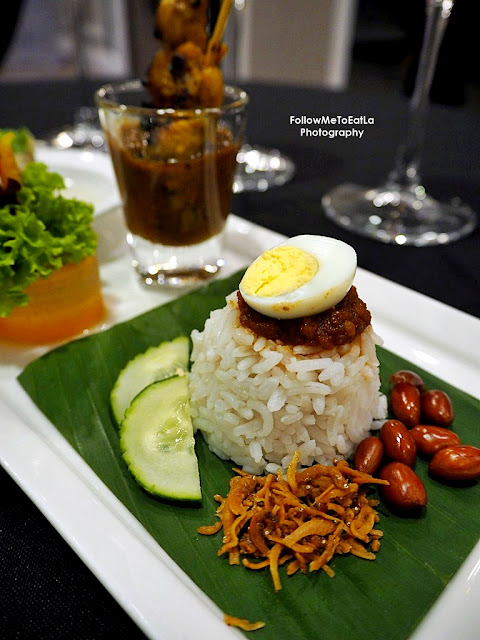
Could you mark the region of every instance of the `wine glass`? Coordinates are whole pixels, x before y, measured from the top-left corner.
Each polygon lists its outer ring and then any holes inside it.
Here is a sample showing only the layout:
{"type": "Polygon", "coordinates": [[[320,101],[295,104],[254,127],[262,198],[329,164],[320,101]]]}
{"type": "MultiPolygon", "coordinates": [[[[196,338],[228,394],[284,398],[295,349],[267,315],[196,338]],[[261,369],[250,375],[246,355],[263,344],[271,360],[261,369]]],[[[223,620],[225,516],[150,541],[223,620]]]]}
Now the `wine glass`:
{"type": "Polygon", "coordinates": [[[51,132],[47,138],[47,143],[57,149],[63,150],[68,149],[79,149],[107,151],[107,146],[105,138],[99,122],[97,108],[88,106],[82,106],[74,112],[73,125],[66,125],[56,130],[51,132]]]}
{"type": "Polygon", "coordinates": [[[426,0],[426,25],[415,84],[410,103],[409,125],[405,144],[398,147],[396,162],[384,185],[374,188],[367,188],[353,184],[342,184],[323,196],[322,202],[327,216],[337,224],[353,232],[387,243],[420,246],[444,244],[457,240],[473,231],[476,225],[476,214],[468,207],[455,199],[448,203],[440,202],[426,193],[419,173],[420,159],[426,127],[429,94],[441,42],[454,4],[454,0],[426,0]]]}
{"type": "MultiPolygon", "coordinates": [[[[252,145],[245,141],[237,154],[237,169],[235,175],[233,187],[234,194],[246,191],[265,191],[272,187],[285,185],[295,174],[295,163],[279,149],[267,148],[256,145],[252,145]]],[[[233,61],[231,74],[233,84],[238,84],[238,50],[239,42],[238,33],[239,25],[238,14],[245,9],[246,0],[235,0],[231,23],[230,34],[231,45],[230,50],[233,61]]]]}
{"type": "MultiPolygon", "coordinates": [[[[59,150],[74,149],[107,151],[106,141],[98,117],[98,112],[95,106],[85,104],[74,111],[72,124],[64,125],[49,132],[46,140],[47,144],[59,150]]],[[[88,44],[85,39],[85,26],[88,9],[85,3],[79,0],[71,3],[70,29],[71,33],[73,60],[76,73],[76,80],[80,89],[80,93],[86,102],[90,102],[92,91],[88,81],[88,64],[86,54],[88,44]]]]}

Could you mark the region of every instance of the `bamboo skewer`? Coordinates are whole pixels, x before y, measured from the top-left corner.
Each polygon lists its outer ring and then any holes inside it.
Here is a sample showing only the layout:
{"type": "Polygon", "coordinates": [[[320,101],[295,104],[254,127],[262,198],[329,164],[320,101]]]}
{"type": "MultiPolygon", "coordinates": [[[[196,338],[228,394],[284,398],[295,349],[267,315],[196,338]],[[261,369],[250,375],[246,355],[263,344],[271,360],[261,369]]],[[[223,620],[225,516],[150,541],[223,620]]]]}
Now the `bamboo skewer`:
{"type": "Polygon", "coordinates": [[[226,25],[231,9],[234,0],[223,0],[214,29],[213,33],[208,43],[205,59],[205,66],[212,66],[214,54],[221,44],[226,25]]]}

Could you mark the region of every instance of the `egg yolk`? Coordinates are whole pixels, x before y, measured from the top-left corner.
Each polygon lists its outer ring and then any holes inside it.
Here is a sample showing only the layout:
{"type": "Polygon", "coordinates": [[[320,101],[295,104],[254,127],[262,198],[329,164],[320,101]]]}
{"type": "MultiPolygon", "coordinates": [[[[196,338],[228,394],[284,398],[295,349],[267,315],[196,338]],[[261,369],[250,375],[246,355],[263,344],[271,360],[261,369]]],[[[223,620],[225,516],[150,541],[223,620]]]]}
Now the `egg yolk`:
{"type": "Polygon", "coordinates": [[[264,297],[272,297],[291,292],[305,284],[313,278],[319,269],[318,261],[314,256],[294,246],[283,245],[265,252],[251,265],[245,274],[241,284],[244,292],[248,295],[254,295],[264,297]]]}

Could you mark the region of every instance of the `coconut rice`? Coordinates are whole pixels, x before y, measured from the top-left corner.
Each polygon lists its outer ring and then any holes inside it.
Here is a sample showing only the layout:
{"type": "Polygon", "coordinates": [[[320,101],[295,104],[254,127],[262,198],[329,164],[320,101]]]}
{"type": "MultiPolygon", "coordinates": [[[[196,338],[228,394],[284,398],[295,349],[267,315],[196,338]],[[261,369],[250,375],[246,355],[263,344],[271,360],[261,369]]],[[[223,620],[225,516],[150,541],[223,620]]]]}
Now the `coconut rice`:
{"type": "Polygon", "coordinates": [[[276,472],[280,466],[285,470],[294,452],[299,449],[301,465],[309,466],[316,462],[329,465],[336,459],[346,459],[352,455],[356,446],[370,431],[373,421],[386,418],[386,397],[381,394],[376,346],[380,341],[370,325],[352,343],[327,351],[319,351],[316,347],[286,346],[256,335],[239,324],[236,292],[228,296],[226,307],[212,312],[202,332],[192,331],[192,366],[189,378],[192,420],[196,430],[201,430],[211,450],[223,459],[230,459],[249,473],[276,472]]]}

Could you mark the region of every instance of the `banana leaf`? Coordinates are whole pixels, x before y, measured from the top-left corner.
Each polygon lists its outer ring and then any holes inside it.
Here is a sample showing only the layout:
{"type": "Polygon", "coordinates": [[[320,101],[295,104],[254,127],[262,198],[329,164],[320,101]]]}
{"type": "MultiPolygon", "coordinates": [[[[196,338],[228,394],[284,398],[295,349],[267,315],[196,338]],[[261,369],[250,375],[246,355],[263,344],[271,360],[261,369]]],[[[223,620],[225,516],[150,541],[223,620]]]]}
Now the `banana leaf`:
{"type": "MultiPolygon", "coordinates": [[[[196,444],[201,476],[203,500],[199,507],[161,501],[144,492],[129,473],[121,455],[117,428],[110,411],[109,393],[120,371],[130,358],[150,346],[202,327],[211,310],[224,305],[225,296],[238,286],[240,273],[227,279],[218,281],[101,333],[59,347],[26,367],[19,377],[20,383],[38,406],[111,491],[116,495],[179,566],[226,613],[253,621],[263,620],[266,626],[254,633],[258,640],[283,638],[344,640],[357,638],[401,640],[409,637],[477,542],[480,529],[480,509],[471,507],[479,504],[480,484],[453,488],[429,478],[426,461],[418,460],[415,469],[426,485],[429,501],[425,514],[418,519],[399,517],[381,505],[379,527],[384,531],[382,545],[375,561],[346,556],[336,556],[331,564],[336,574],[332,579],[322,571],[308,574],[281,575],[282,589],[275,594],[268,570],[251,571],[241,566],[229,566],[227,557],[218,557],[222,533],[211,536],[197,535],[197,526],[214,523],[216,505],[214,494],[226,495],[233,464],[221,460],[211,453],[199,434],[196,444]]],[[[443,388],[451,397],[456,411],[455,428],[464,443],[475,444],[480,402],[417,368],[429,388],[443,388]]],[[[402,368],[413,368],[408,362],[381,348],[379,354],[384,388],[391,373],[402,368]]]]}

